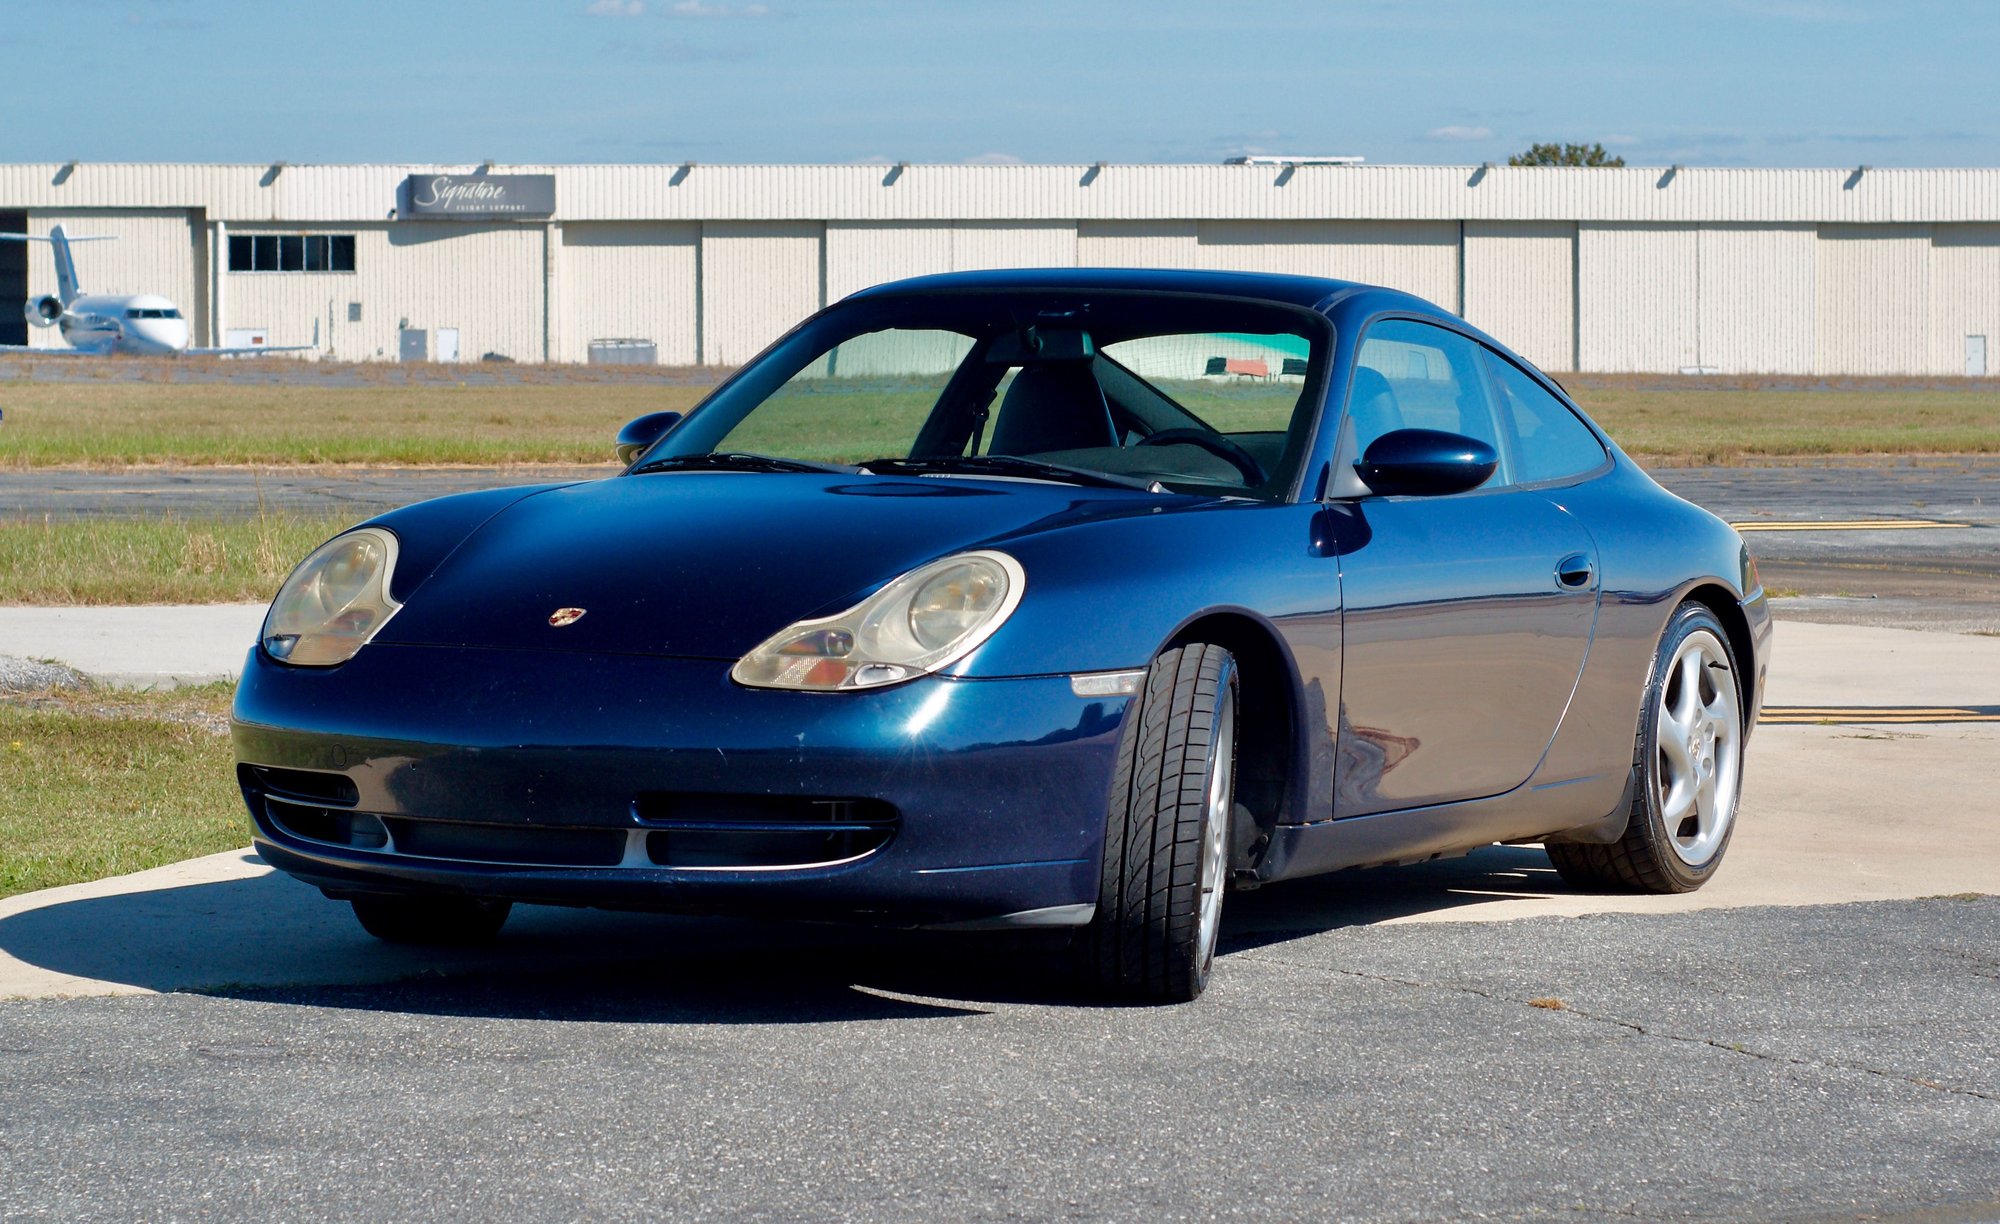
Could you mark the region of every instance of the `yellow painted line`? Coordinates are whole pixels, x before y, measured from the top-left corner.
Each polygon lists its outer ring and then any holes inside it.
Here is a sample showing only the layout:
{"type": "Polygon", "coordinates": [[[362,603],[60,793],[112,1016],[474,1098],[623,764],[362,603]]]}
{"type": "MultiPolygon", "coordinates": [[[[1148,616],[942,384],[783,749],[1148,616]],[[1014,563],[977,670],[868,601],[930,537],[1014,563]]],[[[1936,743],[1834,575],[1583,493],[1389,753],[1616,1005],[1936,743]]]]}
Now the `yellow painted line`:
{"type": "Polygon", "coordinates": [[[1885,714],[1904,715],[1936,714],[1949,715],[1966,715],[1987,712],[1978,707],[1798,707],[1766,706],[1763,711],[1766,716],[1795,717],[1813,717],[1838,715],[1885,714]]]}
{"type": "Polygon", "coordinates": [[[1895,519],[1884,520],[1760,521],[1738,522],[1731,525],[1739,532],[1860,531],[1968,528],[1974,524],[1929,520],[1895,519]]]}
{"type": "Polygon", "coordinates": [[[1985,722],[2000,722],[2000,715],[1981,714],[1954,716],[1857,716],[1809,718],[1778,718],[1761,720],[1761,725],[1906,725],[1985,722]]]}
{"type": "Polygon", "coordinates": [[[1835,725],[1899,725],[2000,723],[2000,706],[1980,705],[1955,707],[1808,707],[1770,706],[1763,709],[1761,721],[1764,725],[1782,726],[1835,725]]]}

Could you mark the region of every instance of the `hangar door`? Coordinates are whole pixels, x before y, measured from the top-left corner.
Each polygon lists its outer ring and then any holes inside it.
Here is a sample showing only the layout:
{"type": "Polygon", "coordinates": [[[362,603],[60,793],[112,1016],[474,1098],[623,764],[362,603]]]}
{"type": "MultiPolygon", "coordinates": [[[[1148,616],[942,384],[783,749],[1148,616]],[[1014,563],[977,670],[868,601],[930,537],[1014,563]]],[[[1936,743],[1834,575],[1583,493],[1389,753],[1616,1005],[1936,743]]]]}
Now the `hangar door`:
{"type": "MultiPolygon", "coordinates": [[[[0,344],[20,346],[28,344],[28,325],[22,310],[28,297],[28,242],[0,242],[0,344]]],[[[24,211],[0,211],[0,233],[27,233],[27,217],[24,211]]]]}

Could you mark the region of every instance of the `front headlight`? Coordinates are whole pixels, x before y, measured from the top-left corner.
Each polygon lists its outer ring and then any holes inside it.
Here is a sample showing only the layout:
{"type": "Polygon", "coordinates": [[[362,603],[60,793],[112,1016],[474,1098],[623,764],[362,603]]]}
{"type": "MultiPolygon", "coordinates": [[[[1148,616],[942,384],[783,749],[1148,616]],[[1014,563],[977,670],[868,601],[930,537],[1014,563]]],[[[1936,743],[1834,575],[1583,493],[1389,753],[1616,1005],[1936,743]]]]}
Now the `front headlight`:
{"type": "Polygon", "coordinates": [[[398,550],[397,537],[382,528],[360,528],[337,537],[314,551],[286,580],[267,614],[260,639],[265,650],[276,660],[298,666],[331,666],[350,660],[401,606],[388,594],[398,550]]]}
{"type": "Polygon", "coordinates": [[[795,623],[750,651],[732,670],[732,678],[746,686],[825,691],[861,689],[893,684],[940,669],[966,656],[995,632],[1019,603],[1025,582],[1020,563],[1002,552],[978,551],[941,559],[903,575],[857,606],[836,616],[795,623]]]}

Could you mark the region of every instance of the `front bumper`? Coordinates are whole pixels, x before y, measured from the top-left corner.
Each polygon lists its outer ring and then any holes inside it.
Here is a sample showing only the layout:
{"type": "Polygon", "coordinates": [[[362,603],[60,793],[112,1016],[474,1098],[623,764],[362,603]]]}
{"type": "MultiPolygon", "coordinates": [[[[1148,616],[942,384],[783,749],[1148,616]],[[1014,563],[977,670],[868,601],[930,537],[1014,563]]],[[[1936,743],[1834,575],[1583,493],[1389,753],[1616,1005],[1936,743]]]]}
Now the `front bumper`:
{"type": "Polygon", "coordinates": [[[726,661],[407,646],[377,643],[334,670],[290,669],[252,650],[236,698],[232,736],[259,853],[275,867],[334,894],[444,890],[527,902],[924,924],[1060,924],[1087,921],[1096,896],[1106,800],[1126,698],[1076,697],[1066,676],[992,680],[927,678],[877,692],[820,694],[747,689],[730,682],[726,661]],[[784,847],[802,844],[797,820],[823,818],[859,832],[829,835],[837,849],[793,863],[784,847]],[[728,847],[760,845],[748,859],[728,847]],[[668,850],[695,844],[691,858],[668,850]]]}

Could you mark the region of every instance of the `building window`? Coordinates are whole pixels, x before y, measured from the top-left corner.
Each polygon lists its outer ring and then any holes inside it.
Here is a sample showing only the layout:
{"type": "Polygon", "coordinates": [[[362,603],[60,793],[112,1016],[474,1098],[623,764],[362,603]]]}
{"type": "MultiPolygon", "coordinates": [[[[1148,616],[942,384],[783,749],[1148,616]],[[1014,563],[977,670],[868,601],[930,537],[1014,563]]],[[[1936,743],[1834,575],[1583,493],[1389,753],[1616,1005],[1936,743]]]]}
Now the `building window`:
{"type": "Polygon", "coordinates": [[[355,268],[355,235],[231,235],[229,239],[229,269],[233,272],[353,272],[355,268]]]}

